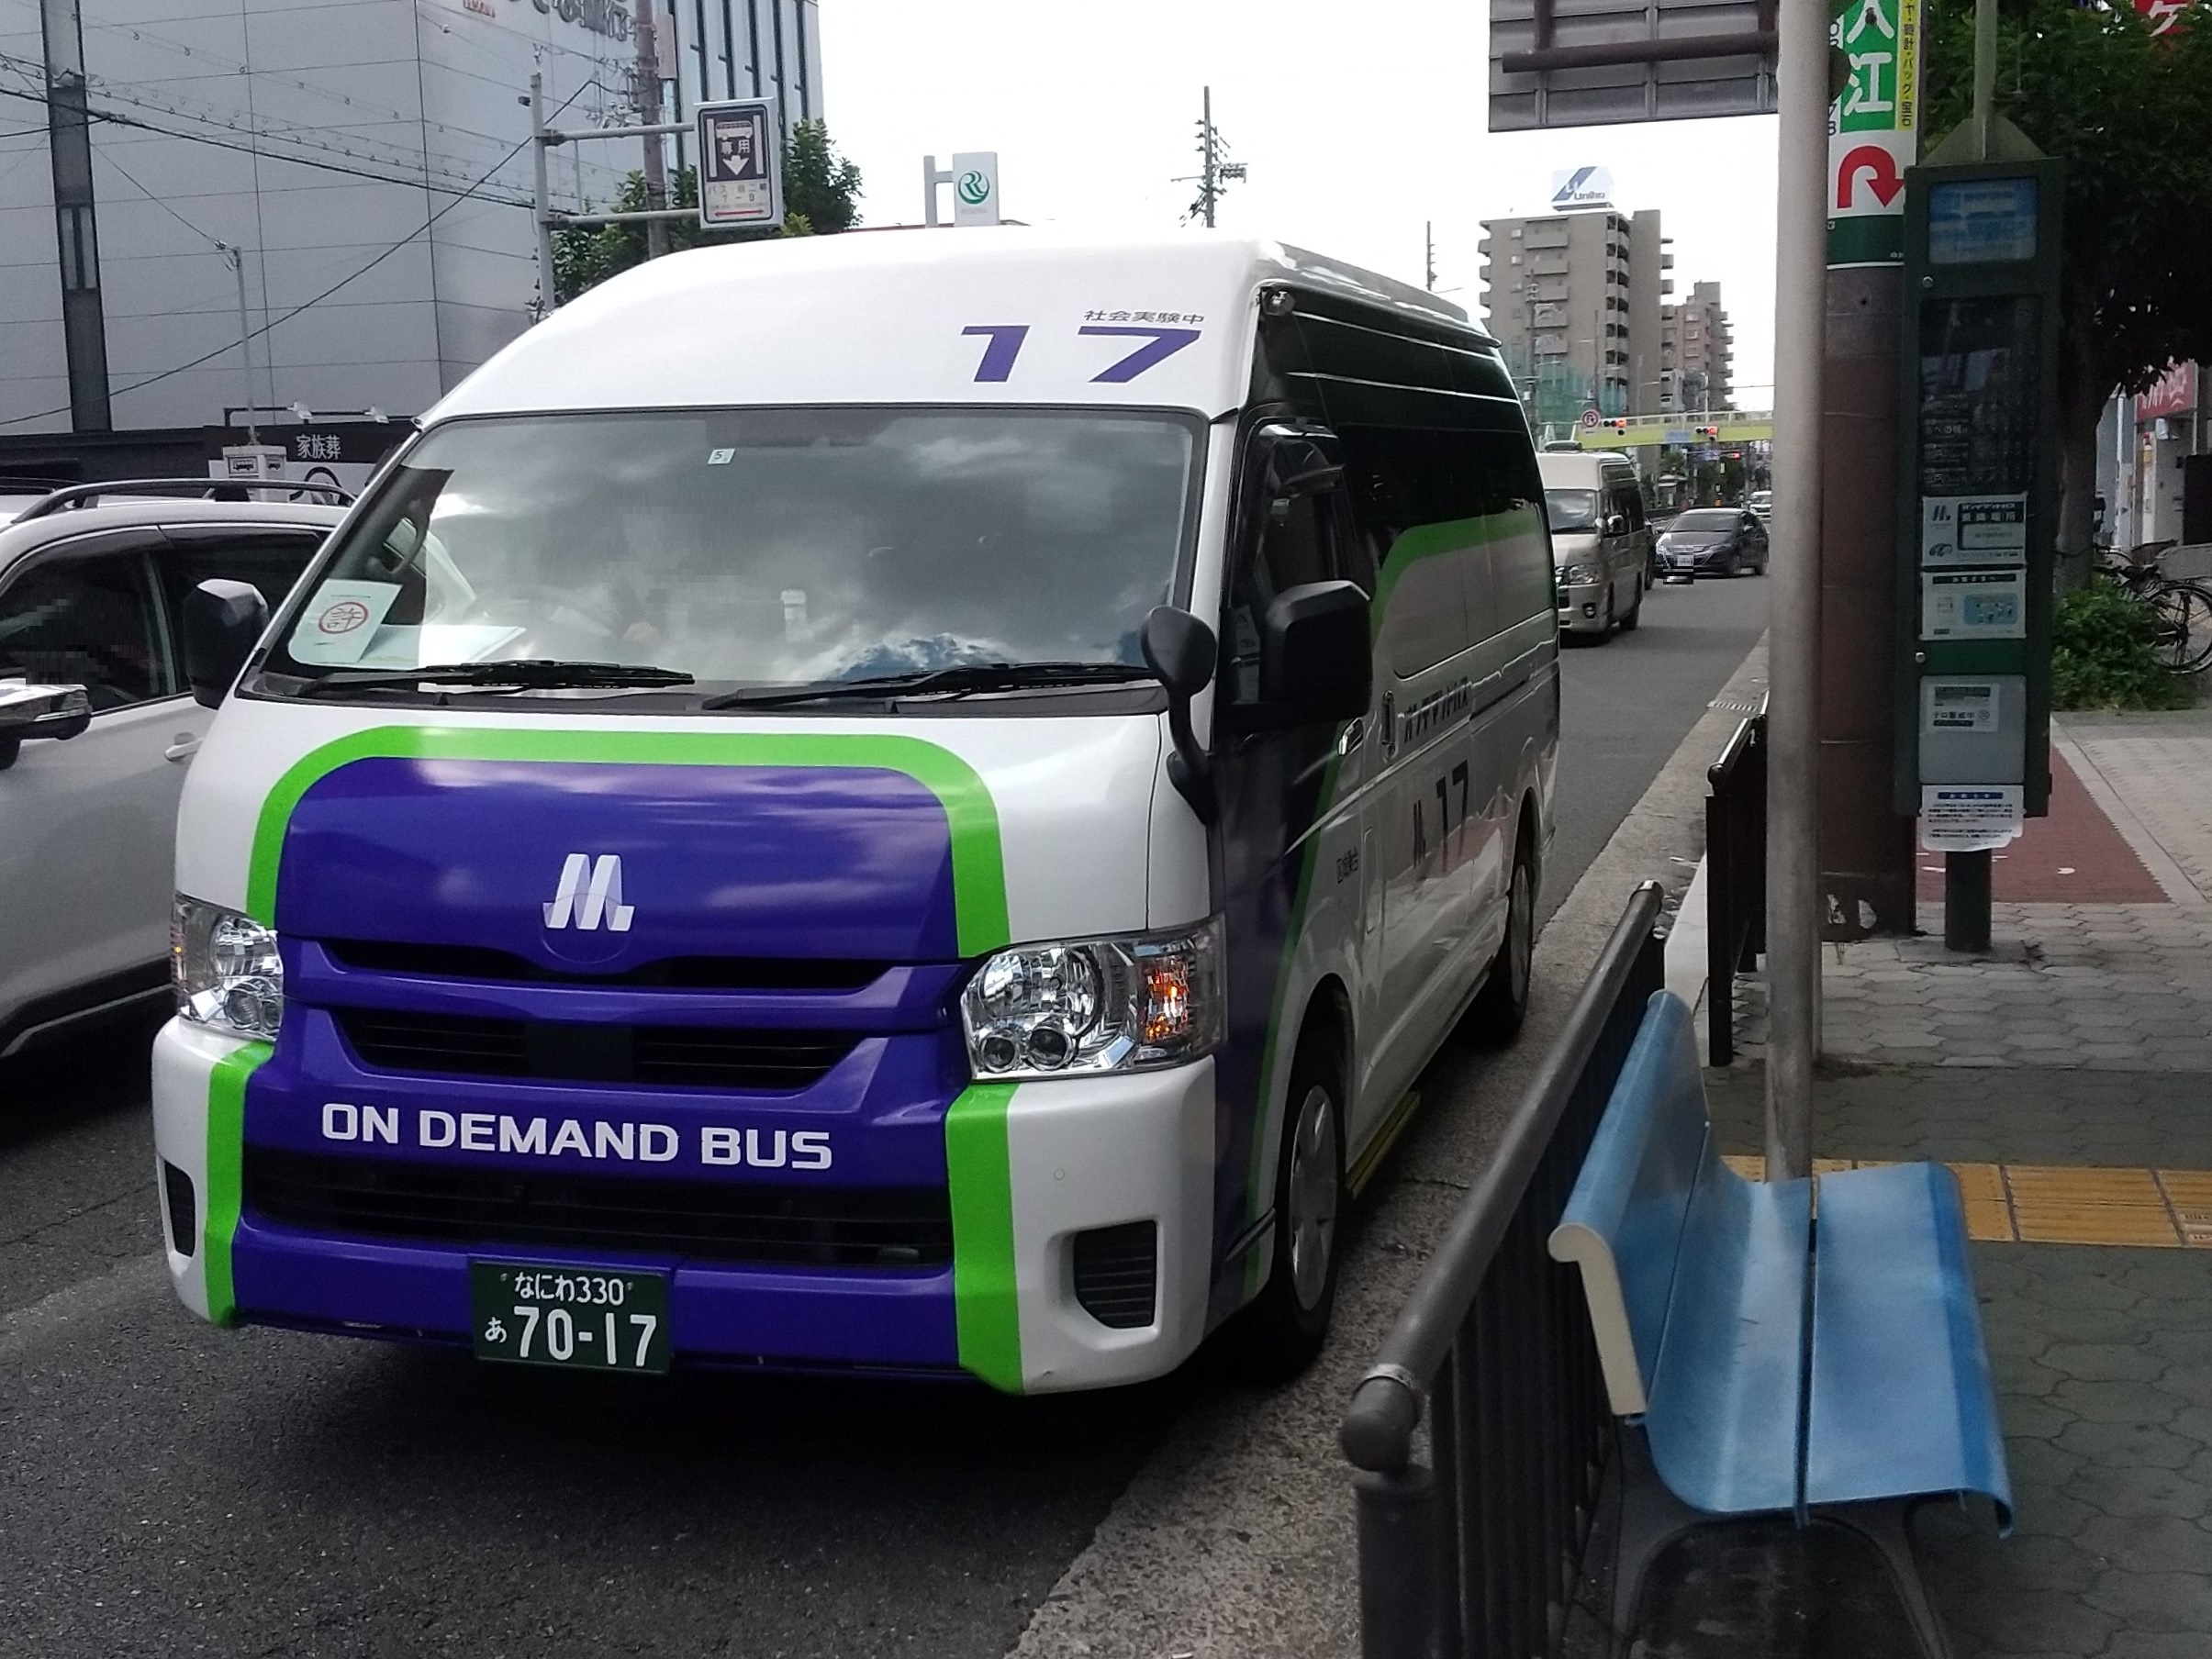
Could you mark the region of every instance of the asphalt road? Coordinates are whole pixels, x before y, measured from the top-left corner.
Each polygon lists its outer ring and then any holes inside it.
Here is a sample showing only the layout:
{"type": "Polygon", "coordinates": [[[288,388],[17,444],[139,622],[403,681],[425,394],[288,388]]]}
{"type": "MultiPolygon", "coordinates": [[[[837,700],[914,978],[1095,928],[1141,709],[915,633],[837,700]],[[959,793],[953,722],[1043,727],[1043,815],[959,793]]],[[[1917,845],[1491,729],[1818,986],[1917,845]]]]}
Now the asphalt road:
{"type": "MultiPolygon", "coordinates": [[[[510,1655],[983,1656],[1002,1653],[1191,1397],[1236,1388],[1204,1356],[1167,1382],[1112,1395],[1016,1402],[973,1391],[718,1375],[654,1385],[489,1368],[445,1355],[272,1331],[211,1331],[174,1306],[159,1264],[143,1077],[148,1029],[113,1031],[0,1066],[0,1655],[99,1659],[136,1655],[510,1655]]],[[[1559,808],[1547,909],[1570,888],[1765,625],[1765,581],[1654,590],[1639,633],[1567,653],[1559,808]]]]}

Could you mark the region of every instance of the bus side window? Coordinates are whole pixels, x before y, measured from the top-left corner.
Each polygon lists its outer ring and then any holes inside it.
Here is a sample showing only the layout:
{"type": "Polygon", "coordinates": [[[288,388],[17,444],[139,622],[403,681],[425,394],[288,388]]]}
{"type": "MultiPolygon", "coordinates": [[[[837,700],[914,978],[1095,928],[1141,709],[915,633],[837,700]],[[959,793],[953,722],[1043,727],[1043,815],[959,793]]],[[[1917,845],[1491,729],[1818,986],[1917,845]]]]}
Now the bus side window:
{"type": "Polygon", "coordinates": [[[1338,495],[1332,490],[1258,500],[1257,532],[1239,560],[1231,595],[1223,643],[1228,695],[1238,703],[1257,701],[1262,627],[1268,605],[1278,595],[1291,587],[1335,579],[1340,570],[1336,552],[1338,495]]]}

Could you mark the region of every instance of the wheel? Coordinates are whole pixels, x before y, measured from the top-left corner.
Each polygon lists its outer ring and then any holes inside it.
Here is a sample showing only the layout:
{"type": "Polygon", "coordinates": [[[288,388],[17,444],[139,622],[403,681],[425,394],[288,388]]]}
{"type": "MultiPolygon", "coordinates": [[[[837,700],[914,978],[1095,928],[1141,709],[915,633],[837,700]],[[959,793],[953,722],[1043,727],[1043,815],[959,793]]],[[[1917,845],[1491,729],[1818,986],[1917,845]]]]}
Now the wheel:
{"type": "Polygon", "coordinates": [[[2153,648],[2161,663],[2176,674],[2193,674],[2203,670],[2212,659],[2212,592],[2192,583],[2171,583],[2159,589],[2149,601],[2158,627],[2153,648]]]}
{"type": "Polygon", "coordinates": [[[1628,611],[1619,619],[1618,628],[1624,633],[1633,631],[1640,625],[1640,611],[1643,601],[1643,588],[1639,585],[1637,596],[1628,611]]]}
{"type": "Polygon", "coordinates": [[[1462,1030],[1478,1044],[1489,1047],[1503,1047],[1515,1040],[1525,1019],[1533,959],[1536,874],[1525,824],[1520,845],[1516,849],[1508,896],[1507,928],[1483,986],[1462,1020],[1462,1030]]]}
{"type": "Polygon", "coordinates": [[[1615,629],[1617,619],[1615,613],[1615,603],[1610,581],[1607,586],[1605,607],[1595,639],[1597,642],[1602,643],[1610,640],[1615,629]]]}
{"type": "Polygon", "coordinates": [[[1274,1236],[1269,1276],[1260,1295],[1241,1313],[1235,1350],[1240,1368],[1257,1381],[1286,1382],[1306,1369],[1322,1350],[1331,1319],[1340,1267],[1339,1220],[1346,1203],[1344,1185],[1344,1069],[1334,1035],[1316,1025],[1302,1037],[1291,1070],[1281,1149],[1277,1163],[1274,1236]]]}

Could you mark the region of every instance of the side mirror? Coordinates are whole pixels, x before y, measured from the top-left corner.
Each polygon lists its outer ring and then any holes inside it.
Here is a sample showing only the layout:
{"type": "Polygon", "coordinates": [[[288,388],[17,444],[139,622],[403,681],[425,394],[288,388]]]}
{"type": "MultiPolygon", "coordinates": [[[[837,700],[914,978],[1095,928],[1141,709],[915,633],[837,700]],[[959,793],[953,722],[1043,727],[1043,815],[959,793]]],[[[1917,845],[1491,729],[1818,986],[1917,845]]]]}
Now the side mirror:
{"type": "Polygon", "coordinates": [[[1624,515],[1614,514],[1605,517],[1603,527],[1603,534],[1608,537],[1617,537],[1626,532],[1626,519],[1624,515]]]}
{"type": "Polygon", "coordinates": [[[1260,706],[1252,711],[1265,726],[1357,719],[1367,714],[1373,683],[1369,598],[1354,582],[1338,580],[1294,586],[1277,596],[1269,605],[1263,624],[1260,668],[1260,706]]]}
{"type": "Polygon", "coordinates": [[[1144,625],[1140,644],[1147,665],[1167,691],[1170,736],[1174,748],[1167,764],[1170,781],[1202,822],[1212,823],[1217,808],[1208,754],[1198,743],[1190,721],[1191,700],[1211,683],[1218,656],[1218,643],[1212,629],[1198,617],[1178,607],[1163,605],[1151,610],[1144,625]]]}
{"type": "Polygon", "coordinates": [[[23,741],[41,739],[68,740],[88,729],[91,715],[88,694],[83,685],[39,685],[0,681],[0,771],[13,765],[23,741]]]}
{"type": "Polygon", "coordinates": [[[187,677],[195,700],[208,708],[217,708],[238,678],[269,619],[269,605],[257,587],[236,580],[211,579],[202,582],[186,596],[183,610],[183,632],[187,677]]]}

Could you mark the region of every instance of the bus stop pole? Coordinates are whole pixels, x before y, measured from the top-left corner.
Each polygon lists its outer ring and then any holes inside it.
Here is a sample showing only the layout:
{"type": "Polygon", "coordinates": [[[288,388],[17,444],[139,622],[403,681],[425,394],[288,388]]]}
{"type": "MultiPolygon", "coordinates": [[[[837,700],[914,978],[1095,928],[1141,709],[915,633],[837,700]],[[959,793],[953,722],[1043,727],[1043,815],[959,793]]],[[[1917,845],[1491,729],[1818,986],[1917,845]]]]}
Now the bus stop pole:
{"type": "Polygon", "coordinates": [[[1773,488],[1774,560],[1771,600],[1770,700],[1768,722],[1768,944],[1769,1038],[1766,1065],[1766,1171],[1771,1180],[1809,1174],[1812,1073],[1817,1050],[1820,987],[1817,825],[1822,409],[1826,312],[1827,173],[1827,14],[1825,0],[1780,0],[1777,81],[1779,124],[1773,488]]]}

